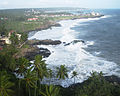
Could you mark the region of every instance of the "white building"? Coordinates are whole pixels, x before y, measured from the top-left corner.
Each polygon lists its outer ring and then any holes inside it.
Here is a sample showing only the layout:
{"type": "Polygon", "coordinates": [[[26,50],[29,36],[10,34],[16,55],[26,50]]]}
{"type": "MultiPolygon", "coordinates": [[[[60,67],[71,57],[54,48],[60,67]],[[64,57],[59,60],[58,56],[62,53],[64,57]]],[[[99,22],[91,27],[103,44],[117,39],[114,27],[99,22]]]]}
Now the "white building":
{"type": "Polygon", "coordinates": [[[0,40],[4,40],[6,44],[11,44],[12,43],[9,39],[8,37],[4,37],[0,39],[0,40]]]}

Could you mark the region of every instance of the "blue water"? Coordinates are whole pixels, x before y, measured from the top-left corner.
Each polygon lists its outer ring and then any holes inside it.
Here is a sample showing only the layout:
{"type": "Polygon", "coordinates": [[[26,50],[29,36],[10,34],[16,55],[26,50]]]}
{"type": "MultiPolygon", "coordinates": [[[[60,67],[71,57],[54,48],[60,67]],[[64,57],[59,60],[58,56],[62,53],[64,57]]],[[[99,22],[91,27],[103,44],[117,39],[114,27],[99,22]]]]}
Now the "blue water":
{"type": "Polygon", "coordinates": [[[75,71],[78,73],[76,80],[77,83],[82,82],[88,78],[93,71],[100,72],[102,71],[104,75],[115,75],[120,77],[120,48],[120,37],[119,39],[120,33],[120,10],[95,10],[95,12],[98,12],[105,15],[104,17],[100,18],[85,19],[67,20],[60,21],[61,27],[52,27],[52,30],[50,29],[39,31],[34,34],[35,35],[29,36],[29,39],[36,39],[40,40],[49,39],[56,40],[60,40],[63,42],[70,43],[66,47],[64,43],[62,43],[59,45],[54,46],[44,45],[39,45],[38,47],[46,48],[50,50],[51,54],[48,58],[44,58],[49,67],[54,70],[59,66],[61,65],[65,65],[69,71],[68,73],[69,79],[59,81],[54,78],[53,79],[53,84],[59,84],[65,87],[70,85],[74,83],[74,80],[70,77],[72,77],[72,72],[75,71]],[[75,43],[71,43],[69,42],[73,42],[75,39],[80,40],[82,39],[86,42],[84,43],[79,42],[75,43]]]}
{"type": "Polygon", "coordinates": [[[105,10],[94,10],[97,12],[101,12],[99,13],[106,15],[104,16],[108,16],[107,18],[103,18],[99,20],[90,21],[81,23],[78,25],[72,28],[72,29],[76,31],[78,35],[77,34],[77,39],[82,39],[86,41],[93,41],[95,42],[93,46],[89,46],[88,48],[84,49],[88,51],[92,54],[95,55],[95,52],[100,52],[99,56],[98,54],[97,56],[105,58],[106,60],[113,61],[119,65],[120,65],[120,9],[107,10],[109,9],[105,10]]]}

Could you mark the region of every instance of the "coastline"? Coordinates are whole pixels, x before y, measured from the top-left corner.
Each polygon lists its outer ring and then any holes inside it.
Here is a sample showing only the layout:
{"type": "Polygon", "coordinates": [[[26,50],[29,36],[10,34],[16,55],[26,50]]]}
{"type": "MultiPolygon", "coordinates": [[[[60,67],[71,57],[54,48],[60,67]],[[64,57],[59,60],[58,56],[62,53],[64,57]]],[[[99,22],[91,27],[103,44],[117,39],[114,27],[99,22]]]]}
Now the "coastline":
{"type": "Polygon", "coordinates": [[[120,31],[120,11],[111,9],[107,10],[103,9],[96,9],[58,8],[27,8],[22,9],[12,9],[7,11],[1,12],[1,16],[6,16],[9,11],[8,18],[2,18],[9,21],[5,23],[5,28],[13,31],[8,32],[10,34],[1,35],[7,33],[4,29],[4,21],[2,24],[3,28],[1,26],[1,34],[0,39],[5,37],[5,41],[1,39],[0,54],[1,52],[0,65],[1,68],[0,73],[0,82],[2,82],[0,89],[6,89],[1,91],[2,95],[27,96],[40,96],[44,95],[63,96],[120,96],[120,60],[118,60],[120,56],[119,51],[120,46],[120,42],[119,38],[120,34],[119,29],[120,31]],[[7,38],[12,44],[6,44],[7,38]],[[14,12],[17,15],[12,16],[14,12]],[[104,14],[106,15],[101,15],[100,13],[104,14]],[[98,11],[99,13],[95,13],[98,11]]]}
{"type": "Polygon", "coordinates": [[[44,30],[50,29],[52,27],[60,27],[61,25],[59,23],[56,22],[50,23],[40,27],[41,28],[37,28],[34,30],[24,31],[29,34],[30,32],[34,32],[44,30]]]}
{"type": "MultiPolygon", "coordinates": [[[[35,39],[31,40],[33,39],[27,41],[30,42],[27,44],[33,47],[35,47],[35,50],[31,52],[31,55],[29,51],[29,56],[26,57],[29,57],[31,60],[31,56],[33,60],[33,58],[32,53],[33,55],[36,54],[37,55],[38,54],[42,55],[44,59],[45,58],[47,57],[48,58],[51,54],[49,49],[48,48],[44,48],[40,47],[43,49],[44,49],[46,50],[42,53],[44,54],[40,54],[41,53],[37,51],[40,50],[41,51],[39,47],[36,45],[58,45],[62,43],[64,43],[66,47],[67,43],[68,44],[70,43],[63,42],[59,40],[54,40],[46,38],[46,39],[41,40],[35,39]],[[46,53],[46,52],[50,54],[48,55],[49,54],[45,55],[46,53]],[[46,43],[43,42],[46,41],[46,43]],[[31,42],[33,43],[30,43],[31,42]],[[56,43],[57,42],[59,43],[56,43]]],[[[35,30],[31,31],[27,34],[29,34],[29,37],[28,38],[34,35],[36,32],[50,29],[53,27],[61,27],[61,25],[62,24],[58,23],[64,20],[61,20],[54,22],[54,24],[50,24],[50,26],[48,23],[48,25],[35,30]]],[[[79,20],[83,19],[96,18],[102,17],[105,15],[99,15],[101,16],[87,17],[76,18],[68,19],[63,19],[66,20],[77,20],[78,19],[79,20]]]]}
{"type": "Polygon", "coordinates": [[[40,31],[50,29],[53,27],[61,27],[61,24],[59,24],[60,21],[65,20],[70,20],[83,19],[96,18],[103,17],[105,15],[98,15],[100,16],[96,16],[84,17],[80,17],[76,18],[74,17],[71,19],[67,18],[69,19],[61,19],[48,24],[44,26],[42,26],[39,28],[37,28],[34,30],[27,31],[28,34],[32,32],[34,33],[40,31]]]}
{"type": "MultiPolygon", "coordinates": [[[[34,56],[40,54],[39,52],[41,51],[43,52],[43,54],[49,53],[49,54],[47,54],[47,56],[42,55],[44,58],[48,58],[51,54],[50,50],[48,48],[45,48],[44,47],[43,48],[42,47],[40,48],[37,45],[41,44],[40,45],[46,45],[46,44],[43,43],[40,43],[42,40],[38,40],[36,39],[36,40],[33,40],[34,42],[33,44],[29,44],[29,45],[32,45],[32,47],[35,47],[36,48],[33,52],[29,52],[29,55],[27,57],[29,58],[29,56],[32,56],[30,57],[31,60],[31,57],[32,57],[32,61],[34,59],[34,56]],[[43,49],[44,51],[42,51],[43,49]],[[37,50],[37,51],[34,51],[37,50]],[[38,42],[39,41],[39,43],[38,42]],[[34,54],[34,53],[36,53],[34,54]]],[[[113,76],[111,75],[106,77],[105,75],[104,77],[106,78],[106,80],[112,82],[113,84],[117,82],[118,84],[120,83],[120,78],[117,76],[116,77],[114,75],[113,76]],[[117,79],[118,81],[116,81],[117,79]]],[[[68,88],[70,88],[71,86],[75,86],[76,87],[77,86],[78,87],[78,86],[81,86],[81,84],[84,85],[84,82],[86,82],[88,79],[85,80],[86,80],[80,83],[72,84],[68,88]]],[[[46,42],[47,43],[47,45],[55,45],[50,43],[49,41],[46,42]]],[[[61,43],[58,44],[55,44],[56,47],[58,45],[62,43],[64,43],[60,41],[61,43]]],[[[75,19],[67,19],[67,20],[75,20],[75,19]]],[[[80,18],[80,19],[86,19],[86,18],[80,18]]],[[[50,28],[44,29],[43,30],[46,30],[50,28]]],[[[94,18],[98,18],[98,17],[94,17],[94,18]]],[[[61,19],[59,22],[62,21],[61,19]]],[[[101,15],[100,17],[102,17],[101,15]]],[[[76,19],[78,19],[77,17],[76,19]]],[[[51,41],[54,42],[54,41],[51,41]]],[[[103,15],[104,16],[104,15],[103,15]]],[[[88,19],[88,18],[87,18],[88,19]]],[[[41,30],[40,30],[41,31],[41,30]]],[[[49,40],[49,39],[48,39],[49,40]]],[[[44,41],[44,40],[43,41],[44,41]]],[[[73,88],[73,87],[72,87],[73,88]]]]}

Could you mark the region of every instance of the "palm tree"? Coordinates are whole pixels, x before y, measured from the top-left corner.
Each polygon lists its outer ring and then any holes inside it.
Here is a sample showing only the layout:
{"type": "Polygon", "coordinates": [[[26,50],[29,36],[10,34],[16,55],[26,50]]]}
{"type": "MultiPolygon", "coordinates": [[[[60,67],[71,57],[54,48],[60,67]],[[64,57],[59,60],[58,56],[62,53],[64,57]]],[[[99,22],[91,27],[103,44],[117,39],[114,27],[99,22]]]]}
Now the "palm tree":
{"type": "Polygon", "coordinates": [[[49,84],[50,86],[52,75],[53,77],[53,73],[51,69],[48,69],[48,74],[49,80],[49,84]]]}
{"type": "MultiPolygon", "coordinates": [[[[39,89],[40,82],[44,79],[42,78],[46,77],[48,72],[47,73],[47,68],[44,60],[42,60],[42,56],[38,55],[35,56],[34,67],[35,72],[36,70],[36,76],[40,79],[36,81],[36,87],[37,85],[39,89]]],[[[37,96],[37,89],[35,87],[35,91],[34,96],[37,96]]]]}
{"type": "Polygon", "coordinates": [[[14,52],[10,50],[12,49],[8,49],[8,51],[6,47],[0,54],[0,58],[1,70],[4,69],[8,69],[5,71],[9,72],[13,72],[16,68],[16,64],[15,60],[12,56],[11,54],[14,54],[11,52],[14,52]]]}
{"type": "Polygon", "coordinates": [[[76,71],[73,71],[72,76],[73,79],[74,77],[74,85],[75,83],[75,77],[77,77],[77,75],[78,75],[76,71]]]}
{"type": "Polygon", "coordinates": [[[25,81],[26,85],[26,91],[28,88],[29,96],[31,96],[30,89],[31,88],[36,88],[37,87],[35,83],[38,79],[35,74],[35,70],[34,72],[33,67],[32,67],[28,69],[24,75],[24,77],[23,81],[25,81]]]}
{"type": "MultiPolygon", "coordinates": [[[[29,60],[25,59],[27,58],[22,57],[18,59],[17,64],[18,66],[17,71],[16,71],[19,76],[24,76],[25,71],[26,73],[27,67],[28,67],[30,63],[29,60]]],[[[20,87],[21,83],[20,85],[21,79],[21,77],[19,77],[18,85],[19,87],[19,96],[20,96],[20,92],[21,94],[20,90],[21,88],[20,87]]]]}
{"type": "Polygon", "coordinates": [[[14,82],[13,84],[10,80],[9,74],[8,76],[7,73],[2,71],[0,73],[0,96],[13,96],[9,94],[11,94],[15,92],[10,88],[14,86],[14,82]]]}
{"type": "Polygon", "coordinates": [[[59,69],[59,67],[57,67],[57,78],[61,79],[65,79],[67,77],[68,79],[68,74],[67,73],[68,71],[65,67],[65,65],[61,65],[59,69]]]}
{"type": "Polygon", "coordinates": [[[24,74],[27,69],[27,66],[28,68],[30,63],[29,60],[23,57],[22,57],[18,59],[17,64],[18,67],[16,71],[18,75],[23,76],[24,76],[24,74]]]}
{"type": "Polygon", "coordinates": [[[40,89],[39,93],[43,96],[59,96],[59,94],[60,88],[53,85],[47,86],[49,85],[45,85],[45,91],[41,91],[40,89]]]}
{"type": "Polygon", "coordinates": [[[48,70],[46,66],[47,64],[46,65],[44,60],[42,60],[42,56],[38,55],[36,56],[35,57],[35,63],[34,61],[35,68],[34,69],[39,73],[37,74],[41,81],[42,81],[43,78],[48,76],[48,74],[47,70],[48,70]]]}

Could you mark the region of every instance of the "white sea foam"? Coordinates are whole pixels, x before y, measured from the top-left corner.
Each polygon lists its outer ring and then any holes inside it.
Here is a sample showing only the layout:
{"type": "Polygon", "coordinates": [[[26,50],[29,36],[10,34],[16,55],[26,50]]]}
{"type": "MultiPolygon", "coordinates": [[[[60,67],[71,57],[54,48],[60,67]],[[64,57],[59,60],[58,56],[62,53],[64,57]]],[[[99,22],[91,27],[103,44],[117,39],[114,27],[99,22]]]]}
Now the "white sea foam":
{"type": "Polygon", "coordinates": [[[94,45],[95,42],[93,41],[87,41],[86,44],[89,45],[94,45]]]}
{"type": "MultiPolygon", "coordinates": [[[[85,43],[80,42],[74,43],[72,43],[67,46],[64,46],[64,44],[62,44],[55,46],[40,45],[39,47],[41,47],[48,48],[51,52],[52,54],[47,58],[45,58],[46,62],[48,65],[48,67],[50,67],[54,70],[56,66],[64,65],[68,68],[69,72],[68,71],[69,79],[63,80],[57,81],[59,80],[53,79],[54,82],[52,83],[56,84],[60,84],[65,87],[69,86],[71,83],[72,85],[74,80],[70,77],[72,76],[72,72],[75,71],[79,74],[76,79],[76,83],[81,82],[82,82],[88,78],[89,75],[90,77],[90,72],[95,71],[99,72],[101,71],[106,75],[112,75],[110,74],[118,75],[118,71],[120,71],[120,69],[114,62],[110,62],[105,60],[102,58],[97,57],[92,55],[88,52],[84,50],[84,47],[88,47],[89,45],[93,46],[95,42],[93,41],[88,41],[85,43]]],[[[87,19],[69,20],[64,20],[60,22],[59,23],[63,26],[61,27],[53,27],[51,31],[50,29],[46,30],[37,32],[36,34],[29,38],[30,39],[35,39],[33,38],[40,39],[55,39],[63,41],[61,42],[66,42],[68,43],[76,39],[75,31],[70,28],[73,27],[82,22],[85,22],[93,20],[98,20],[101,18],[89,18],[91,19],[87,19]]]]}
{"type": "Polygon", "coordinates": [[[106,15],[104,16],[100,17],[102,18],[108,18],[113,16],[110,15],[106,15]]]}
{"type": "Polygon", "coordinates": [[[98,55],[102,53],[100,52],[95,52],[94,51],[95,55],[98,55]]]}

